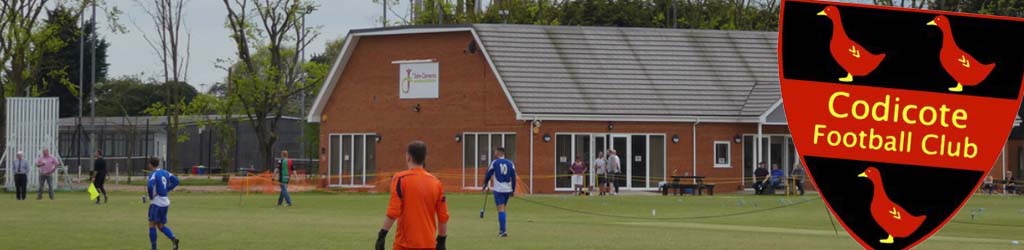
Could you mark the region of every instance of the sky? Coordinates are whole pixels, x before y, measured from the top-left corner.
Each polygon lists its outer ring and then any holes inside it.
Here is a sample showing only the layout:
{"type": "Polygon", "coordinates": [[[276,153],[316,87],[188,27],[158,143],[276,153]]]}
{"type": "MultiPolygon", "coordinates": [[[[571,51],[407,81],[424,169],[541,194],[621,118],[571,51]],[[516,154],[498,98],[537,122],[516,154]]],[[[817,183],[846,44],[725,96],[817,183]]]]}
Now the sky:
{"type": "MultiPolygon", "coordinates": [[[[191,56],[187,81],[201,91],[206,91],[212,83],[221,81],[226,76],[226,72],[218,67],[218,59],[230,60],[235,57],[236,48],[228,36],[230,32],[225,26],[226,11],[221,0],[185,0],[187,5],[184,11],[185,24],[191,32],[191,56]]],[[[152,49],[143,38],[143,32],[151,37],[155,36],[153,24],[138,2],[149,2],[145,0],[107,0],[108,4],[121,10],[120,23],[127,28],[128,33],[111,33],[109,29],[101,35],[112,45],[108,52],[108,61],[110,65],[108,77],[113,78],[128,75],[141,74],[145,77],[158,77],[163,70],[160,61],[152,49]]],[[[381,26],[377,21],[382,13],[382,5],[371,0],[318,0],[319,9],[309,16],[306,21],[309,26],[318,27],[320,34],[307,50],[307,57],[322,52],[328,41],[341,38],[352,29],[373,28],[381,26]]],[[[409,0],[400,0],[399,6],[389,6],[399,14],[389,13],[389,20],[396,20],[407,15],[409,0]]],[[[97,17],[100,27],[106,27],[105,18],[97,17]]],[[[872,0],[840,0],[850,2],[869,2],[872,0]]],[[[489,5],[490,0],[483,0],[483,6],[489,5]]]]}
{"type": "MultiPolygon", "coordinates": [[[[222,80],[226,75],[225,71],[216,67],[218,58],[229,60],[235,57],[236,48],[232,40],[228,37],[230,32],[225,26],[226,10],[221,0],[187,0],[183,20],[191,32],[191,57],[187,81],[201,91],[207,90],[211,84],[222,80]]],[[[142,74],[146,77],[159,77],[162,71],[162,63],[142,36],[145,31],[148,36],[155,37],[152,21],[135,0],[108,0],[108,4],[115,6],[123,12],[119,21],[129,32],[112,34],[109,29],[100,34],[112,45],[108,51],[108,61],[110,65],[108,77],[112,78],[127,75],[142,74]]],[[[319,27],[320,35],[307,49],[307,57],[322,52],[327,41],[343,37],[351,29],[373,28],[381,25],[374,21],[380,17],[382,10],[381,5],[370,0],[319,0],[319,9],[306,18],[308,26],[319,27]]],[[[105,27],[103,13],[99,12],[97,18],[100,26],[105,27]]],[[[407,5],[399,6],[396,10],[408,10],[407,5]]],[[[397,16],[391,15],[388,19],[393,19],[397,16]]]]}

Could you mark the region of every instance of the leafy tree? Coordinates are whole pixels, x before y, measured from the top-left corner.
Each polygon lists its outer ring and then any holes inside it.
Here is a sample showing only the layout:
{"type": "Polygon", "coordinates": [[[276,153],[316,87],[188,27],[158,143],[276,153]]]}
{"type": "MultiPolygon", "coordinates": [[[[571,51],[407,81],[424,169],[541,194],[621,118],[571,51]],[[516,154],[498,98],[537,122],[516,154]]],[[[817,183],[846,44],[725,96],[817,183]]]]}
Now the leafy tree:
{"type": "MultiPolygon", "coordinates": [[[[139,76],[125,76],[103,83],[97,85],[96,89],[98,100],[96,107],[96,111],[97,115],[104,116],[122,117],[122,122],[120,128],[128,142],[138,141],[139,135],[137,120],[131,117],[141,115],[145,107],[149,107],[154,103],[159,103],[162,99],[158,94],[159,87],[155,85],[143,83],[139,76]]],[[[129,159],[126,166],[128,169],[128,182],[131,183],[134,172],[134,161],[129,159]]],[[[128,143],[126,150],[127,156],[134,156],[137,144],[133,143],[128,143]]]]}
{"type": "Polygon", "coordinates": [[[719,0],[715,1],[695,0],[605,0],[577,1],[536,0],[522,1],[495,1],[479,13],[468,3],[473,1],[458,1],[454,2],[443,0],[424,0],[422,5],[412,5],[414,16],[411,24],[494,23],[552,25],[638,27],[744,30],[776,30],[778,25],[779,4],[778,0],[719,0]]]}
{"type": "Polygon", "coordinates": [[[149,108],[147,114],[166,116],[167,120],[166,130],[168,139],[168,149],[167,156],[168,166],[178,165],[177,148],[173,143],[187,141],[187,136],[179,135],[180,126],[179,118],[184,111],[185,107],[192,99],[188,95],[195,96],[194,88],[179,86],[188,80],[191,34],[188,30],[184,21],[186,1],[178,0],[135,0],[151,19],[154,35],[139,28],[140,33],[152,50],[154,55],[160,58],[164,90],[164,101],[149,108]],[[192,93],[180,92],[187,89],[193,89],[192,93]],[[185,34],[181,32],[183,27],[187,28],[185,34]]]}
{"type": "Polygon", "coordinates": [[[302,73],[304,64],[300,59],[301,52],[319,35],[317,29],[305,25],[305,15],[311,14],[317,8],[313,3],[305,0],[222,0],[227,11],[228,27],[237,49],[238,67],[231,67],[228,94],[237,100],[256,133],[264,167],[273,165],[278,123],[296,97],[316,85],[302,79],[310,77],[302,73]]]}
{"type": "MultiPolygon", "coordinates": [[[[53,31],[54,38],[63,41],[52,50],[43,51],[38,62],[41,71],[33,79],[40,84],[39,89],[40,95],[58,97],[60,101],[60,117],[76,116],[78,112],[79,96],[80,91],[85,96],[90,96],[93,89],[93,78],[101,82],[106,78],[109,65],[106,61],[109,44],[104,39],[99,39],[93,34],[96,30],[95,23],[88,22],[83,33],[73,12],[65,6],[58,6],[52,10],[47,11],[46,26],[53,31]],[[86,39],[85,43],[89,48],[95,43],[96,63],[96,71],[93,70],[91,62],[86,62],[80,66],[80,56],[84,51],[84,58],[91,58],[93,50],[88,48],[82,50],[81,37],[86,39]],[[80,69],[84,69],[84,77],[80,83],[79,75],[80,69]],[[95,72],[95,77],[90,76],[95,72]]],[[[83,109],[88,110],[90,105],[83,105],[83,109]]],[[[89,99],[82,102],[88,103],[89,99]]]]}
{"type": "MultiPolygon", "coordinates": [[[[0,63],[3,67],[0,71],[0,85],[2,89],[0,96],[0,117],[5,116],[6,96],[37,96],[47,91],[41,87],[42,77],[48,77],[47,82],[67,86],[74,86],[68,82],[68,72],[63,69],[68,65],[44,65],[42,61],[48,53],[53,53],[66,46],[68,42],[60,39],[59,31],[55,25],[48,25],[41,19],[44,13],[48,13],[56,8],[66,8],[70,13],[70,19],[74,20],[79,18],[86,6],[92,6],[94,10],[98,6],[104,9],[111,27],[115,32],[123,31],[117,20],[121,12],[115,7],[108,8],[103,0],[73,0],[52,2],[47,0],[9,0],[0,2],[0,63]]],[[[0,130],[4,129],[6,120],[0,120],[0,130]]],[[[0,147],[4,146],[6,138],[0,138],[0,147]]]]}
{"type": "Polygon", "coordinates": [[[214,154],[217,160],[216,164],[221,167],[231,166],[235,161],[235,149],[237,146],[237,137],[234,125],[238,122],[233,117],[236,111],[236,100],[230,97],[226,98],[210,94],[201,94],[192,99],[185,110],[185,115],[202,117],[198,123],[201,127],[210,127],[218,133],[215,143],[214,154]]]}
{"type": "Polygon", "coordinates": [[[159,85],[145,82],[139,75],[128,75],[97,84],[96,90],[97,94],[96,112],[97,116],[141,116],[148,115],[143,111],[155,103],[162,102],[164,98],[159,85]]]}

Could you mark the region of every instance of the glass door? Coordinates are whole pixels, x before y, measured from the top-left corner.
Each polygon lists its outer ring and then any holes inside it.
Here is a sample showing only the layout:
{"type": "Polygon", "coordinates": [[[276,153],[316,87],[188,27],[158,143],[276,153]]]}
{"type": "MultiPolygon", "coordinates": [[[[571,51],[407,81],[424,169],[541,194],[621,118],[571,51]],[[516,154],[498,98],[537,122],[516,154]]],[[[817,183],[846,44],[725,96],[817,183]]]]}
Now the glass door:
{"type": "Polygon", "coordinates": [[[594,157],[591,161],[591,167],[589,171],[590,175],[588,181],[591,187],[597,187],[597,178],[596,165],[593,163],[597,160],[598,155],[605,155],[601,153],[607,151],[606,139],[605,135],[598,134],[594,136],[594,146],[591,155],[594,157]]]}
{"type": "Polygon", "coordinates": [[[647,188],[649,182],[648,177],[647,140],[647,135],[633,135],[631,138],[631,146],[629,154],[630,168],[629,188],[647,188]]]}
{"type": "Polygon", "coordinates": [[[620,170],[622,171],[613,178],[613,182],[620,188],[629,188],[630,184],[629,180],[633,177],[630,172],[631,160],[629,159],[630,153],[630,137],[626,135],[612,135],[610,145],[615,151],[620,160],[620,170]]]}

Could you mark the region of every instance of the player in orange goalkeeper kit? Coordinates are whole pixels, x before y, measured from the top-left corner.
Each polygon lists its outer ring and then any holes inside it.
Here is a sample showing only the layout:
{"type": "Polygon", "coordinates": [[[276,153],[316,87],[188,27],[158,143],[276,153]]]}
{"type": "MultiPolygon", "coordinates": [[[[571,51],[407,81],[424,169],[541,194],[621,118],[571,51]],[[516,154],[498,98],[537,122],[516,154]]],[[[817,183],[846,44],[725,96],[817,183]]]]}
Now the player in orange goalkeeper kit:
{"type": "Polygon", "coordinates": [[[397,219],[398,225],[393,249],[397,250],[410,249],[433,249],[446,250],[447,223],[449,219],[447,206],[441,182],[423,168],[426,156],[426,145],[420,141],[414,141],[408,145],[408,150],[406,156],[406,163],[409,169],[396,174],[391,181],[390,201],[387,211],[387,216],[378,235],[375,250],[384,250],[386,235],[397,219]]]}

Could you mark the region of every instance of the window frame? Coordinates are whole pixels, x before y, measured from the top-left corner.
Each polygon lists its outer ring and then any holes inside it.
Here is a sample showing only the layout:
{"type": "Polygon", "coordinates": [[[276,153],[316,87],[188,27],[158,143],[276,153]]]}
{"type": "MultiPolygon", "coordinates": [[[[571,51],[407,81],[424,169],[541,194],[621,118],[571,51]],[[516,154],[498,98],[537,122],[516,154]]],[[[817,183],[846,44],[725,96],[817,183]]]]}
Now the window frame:
{"type": "Polygon", "coordinates": [[[713,168],[732,168],[731,151],[731,142],[717,140],[713,142],[713,159],[712,157],[713,163],[713,168]],[[717,150],[719,145],[725,144],[725,157],[726,163],[718,163],[719,155],[717,150]]]}
{"type": "MultiPolygon", "coordinates": [[[[462,172],[461,177],[463,190],[479,190],[483,175],[479,176],[474,175],[472,180],[467,179],[467,168],[471,166],[466,165],[467,150],[473,150],[473,163],[480,162],[479,157],[480,139],[482,135],[486,135],[488,142],[486,148],[488,148],[487,157],[489,158],[488,165],[482,166],[477,165],[474,170],[478,173],[480,168],[487,169],[493,160],[493,149],[491,140],[495,137],[502,138],[501,146],[508,147],[508,136],[511,135],[514,148],[518,146],[515,140],[518,140],[518,134],[515,132],[474,132],[468,131],[460,133],[460,149],[462,152],[462,172]],[[465,144],[468,143],[468,135],[474,136],[474,147],[467,149],[465,144]]],[[[518,149],[513,148],[513,153],[512,157],[507,157],[514,163],[518,153],[518,149]]],[[[506,148],[506,152],[509,150],[506,148]]]]}
{"type": "MultiPolygon", "coordinates": [[[[376,160],[376,156],[371,157],[367,157],[366,145],[370,143],[379,143],[375,141],[379,134],[375,133],[328,133],[328,150],[327,154],[328,160],[327,168],[328,178],[328,187],[365,188],[376,188],[375,182],[369,178],[377,178],[378,174],[368,174],[366,168],[368,159],[376,160]],[[343,175],[346,174],[343,163],[339,161],[338,166],[342,171],[340,172],[332,168],[331,163],[336,159],[333,157],[340,157],[344,154],[340,150],[350,147],[355,147],[355,141],[358,136],[363,136],[363,150],[362,148],[363,157],[361,157],[362,175],[357,178],[361,178],[363,184],[358,185],[352,184],[357,182],[355,175],[351,176],[348,184],[343,184],[343,175]],[[340,149],[333,148],[330,140],[337,135],[340,149]],[[344,136],[352,136],[347,146],[343,140],[344,136]],[[333,176],[339,176],[338,182],[332,182],[333,176]]],[[[349,160],[350,162],[348,167],[355,168],[355,154],[356,150],[352,148],[352,156],[349,160]]],[[[374,150],[374,155],[378,150],[374,150]]],[[[341,160],[344,161],[343,157],[341,160]]],[[[348,170],[354,172],[353,170],[348,170]]]]}

